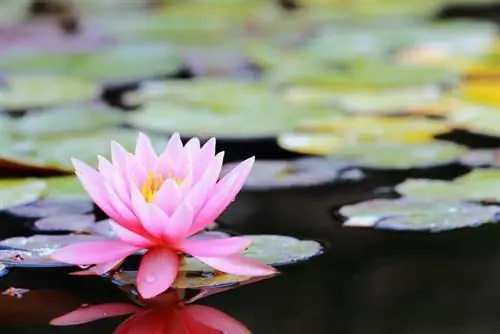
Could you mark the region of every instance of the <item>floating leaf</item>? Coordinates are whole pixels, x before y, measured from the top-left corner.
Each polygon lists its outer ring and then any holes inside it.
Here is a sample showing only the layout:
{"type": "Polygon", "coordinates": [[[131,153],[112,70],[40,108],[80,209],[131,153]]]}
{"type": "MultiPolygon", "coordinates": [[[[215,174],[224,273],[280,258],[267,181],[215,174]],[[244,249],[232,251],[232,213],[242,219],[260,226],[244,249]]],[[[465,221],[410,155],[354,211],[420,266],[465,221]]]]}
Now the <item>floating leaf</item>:
{"type": "MultiPolygon", "coordinates": [[[[363,178],[363,173],[359,170],[355,169],[344,163],[320,158],[305,158],[289,161],[257,160],[245,184],[245,188],[257,190],[261,190],[277,188],[296,187],[311,186],[324,184],[330,182],[346,180],[355,180],[363,178]]],[[[225,165],[222,174],[225,174],[235,167],[237,163],[225,165]]]]}
{"type": "Polygon", "coordinates": [[[498,108],[479,105],[468,105],[461,108],[457,109],[452,113],[449,116],[450,123],[458,128],[464,129],[474,133],[483,134],[493,136],[500,136],[500,131],[496,125],[500,120],[500,109],[498,108]]]}
{"type": "Polygon", "coordinates": [[[500,207],[496,206],[486,206],[447,199],[438,200],[426,198],[402,198],[400,199],[382,199],[372,200],[352,205],[345,206],[340,209],[340,213],[347,218],[343,226],[358,227],[370,227],[380,229],[421,231],[429,230],[433,232],[437,232],[467,227],[473,227],[487,223],[497,223],[500,212],[500,207]]]}
{"type": "Polygon", "coordinates": [[[65,104],[90,101],[97,97],[101,90],[94,83],[81,79],[72,77],[49,75],[7,75],[6,80],[7,84],[0,89],[0,110],[24,110],[34,108],[46,107],[65,104]]]}
{"type": "Polygon", "coordinates": [[[30,136],[67,135],[98,130],[120,124],[124,118],[122,113],[108,107],[92,105],[75,106],[46,110],[46,111],[35,113],[30,113],[19,119],[12,121],[10,125],[17,135],[30,136]]]}
{"type": "Polygon", "coordinates": [[[30,203],[35,201],[41,197],[47,186],[45,182],[32,179],[20,180],[13,179],[15,180],[0,180],[0,210],[5,210],[5,209],[30,203]]]}
{"type": "MultiPolygon", "coordinates": [[[[281,266],[303,261],[322,253],[323,249],[322,245],[316,241],[308,240],[300,240],[292,237],[276,235],[250,235],[245,237],[251,239],[252,243],[249,248],[245,251],[244,255],[261,262],[274,266],[281,266]]],[[[213,272],[213,269],[195,258],[191,257],[185,257],[184,262],[181,267],[181,271],[196,272],[213,272]]]]}
{"type": "Polygon", "coordinates": [[[47,188],[44,193],[43,196],[44,199],[50,199],[73,200],[90,199],[76,176],[62,176],[60,177],[52,177],[40,179],[44,181],[47,185],[47,188]]]}
{"type": "Polygon", "coordinates": [[[359,116],[357,117],[336,117],[329,120],[304,120],[298,124],[297,129],[301,131],[322,132],[330,132],[344,136],[351,139],[372,140],[384,140],[415,143],[419,143],[429,141],[433,136],[450,131],[450,127],[445,121],[423,118],[403,117],[359,116]]]}
{"type": "Polygon", "coordinates": [[[34,224],[35,229],[38,231],[62,231],[85,232],[91,229],[94,224],[95,216],[90,214],[86,215],[76,214],[78,215],[61,215],[51,216],[37,220],[34,224]]]}
{"type": "Polygon", "coordinates": [[[289,133],[278,136],[278,145],[286,150],[303,154],[322,155],[326,155],[346,145],[346,139],[339,135],[323,133],[289,133]]]}
{"type": "Polygon", "coordinates": [[[466,165],[474,167],[493,167],[497,168],[500,167],[500,149],[478,149],[476,150],[472,150],[470,151],[460,159],[460,162],[466,165]]]}
{"type": "Polygon", "coordinates": [[[48,267],[71,266],[71,265],[54,261],[50,258],[51,254],[60,248],[71,244],[83,242],[96,241],[105,239],[104,237],[91,235],[35,235],[30,237],[16,237],[4,240],[0,242],[0,246],[7,246],[14,247],[26,250],[27,251],[0,250],[0,262],[10,267],[48,267]]]}
{"type": "Polygon", "coordinates": [[[413,179],[407,180],[396,187],[397,191],[404,196],[424,198],[440,198],[477,201],[491,201],[500,202],[500,195],[498,191],[500,184],[500,170],[490,169],[476,169],[469,173],[452,181],[413,179]]]}
{"type": "MultiPolygon", "coordinates": [[[[68,172],[74,170],[70,160],[75,157],[91,165],[95,166],[97,162],[96,156],[99,154],[109,158],[110,156],[110,144],[113,140],[118,142],[128,150],[134,150],[138,132],[126,129],[108,129],[105,130],[71,136],[57,137],[46,137],[15,142],[4,147],[3,142],[0,152],[0,165],[5,164],[37,170],[52,170],[68,172]]],[[[153,137],[153,143],[157,149],[163,149],[167,138],[153,137]]]]}
{"type": "Polygon", "coordinates": [[[441,141],[435,141],[421,144],[397,143],[363,143],[347,145],[331,153],[332,158],[348,161],[355,165],[375,169],[401,169],[422,168],[438,166],[449,164],[456,161],[467,151],[466,148],[452,143],[441,141]]]}
{"type": "Polygon", "coordinates": [[[89,200],[63,200],[59,199],[55,200],[43,199],[30,204],[13,207],[6,209],[8,213],[16,216],[30,218],[37,218],[62,215],[84,214],[94,211],[93,203],[89,200]]]}

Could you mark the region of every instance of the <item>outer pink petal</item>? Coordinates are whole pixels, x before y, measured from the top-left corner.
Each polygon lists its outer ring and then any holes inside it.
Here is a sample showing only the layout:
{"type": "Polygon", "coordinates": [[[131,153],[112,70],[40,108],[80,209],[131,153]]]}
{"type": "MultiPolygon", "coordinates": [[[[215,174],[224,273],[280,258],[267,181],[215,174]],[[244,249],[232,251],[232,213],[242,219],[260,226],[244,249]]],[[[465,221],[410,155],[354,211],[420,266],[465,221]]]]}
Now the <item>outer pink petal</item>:
{"type": "Polygon", "coordinates": [[[140,161],[147,170],[153,171],[157,161],[158,157],[152,146],[151,142],[148,136],[141,132],[138,136],[137,145],[136,144],[135,154],[136,158],[140,161]]]}
{"type": "Polygon", "coordinates": [[[238,254],[234,254],[229,256],[219,257],[202,257],[196,256],[199,260],[205,263],[215,269],[229,274],[247,276],[265,276],[274,274],[277,272],[275,268],[254,260],[238,254]]]}
{"type": "Polygon", "coordinates": [[[103,186],[104,178],[95,170],[84,163],[75,159],[71,159],[76,171],[76,175],[80,181],[83,187],[88,194],[96,205],[102,209],[108,216],[116,220],[120,220],[122,217],[114,208],[110,203],[106,192],[103,186]]]}
{"type": "Polygon", "coordinates": [[[54,326],[69,326],[83,324],[106,318],[121,316],[137,312],[141,310],[140,307],[132,304],[120,303],[107,303],[109,304],[104,304],[81,307],[71,312],[54,319],[49,323],[54,326]]]}
{"type": "Polygon", "coordinates": [[[200,210],[196,216],[190,230],[191,235],[196,233],[202,230],[216,219],[225,209],[229,205],[233,199],[231,187],[235,187],[238,180],[238,174],[232,174],[230,178],[226,181],[228,190],[224,192],[220,191],[212,195],[206,202],[200,210]]]}
{"type": "Polygon", "coordinates": [[[182,199],[179,189],[176,183],[171,179],[167,179],[156,194],[154,199],[154,203],[164,211],[168,215],[172,215],[172,214],[176,208],[180,203],[182,199]]]}
{"type": "Polygon", "coordinates": [[[253,242],[250,239],[242,237],[232,237],[230,238],[224,238],[208,240],[186,240],[178,246],[184,252],[193,256],[214,257],[225,256],[242,252],[244,250],[253,242]]]}
{"type": "Polygon", "coordinates": [[[178,161],[180,156],[183,154],[183,146],[182,142],[178,133],[174,133],[171,137],[166,147],[164,152],[162,154],[167,156],[169,157],[171,161],[178,161]]]}
{"type": "Polygon", "coordinates": [[[159,207],[154,204],[146,202],[143,196],[137,188],[136,186],[132,186],[131,193],[134,210],[138,216],[143,227],[148,233],[157,238],[160,238],[162,235],[164,227],[169,221],[169,217],[159,207]]]}
{"type": "MultiPolygon", "coordinates": [[[[162,329],[164,321],[159,315],[158,313],[153,310],[145,310],[135,314],[126,320],[121,324],[117,327],[113,334],[157,334],[170,333],[168,332],[163,332],[162,329]]],[[[171,319],[170,313],[174,314],[172,310],[165,313],[163,317],[171,319]]]]}
{"type": "Polygon", "coordinates": [[[129,209],[131,208],[130,193],[128,187],[128,183],[124,177],[120,173],[110,162],[101,156],[98,156],[99,164],[99,170],[109,184],[113,187],[114,191],[119,198],[129,209]]]}
{"type": "Polygon", "coordinates": [[[169,242],[176,243],[181,240],[185,239],[188,235],[193,221],[194,215],[191,205],[185,200],[176,210],[170,218],[167,224],[163,225],[163,238],[169,242]]]}
{"type": "Polygon", "coordinates": [[[209,327],[217,330],[223,333],[238,334],[249,334],[250,332],[248,328],[243,324],[237,320],[222,312],[214,308],[208,306],[202,305],[190,305],[180,311],[193,319],[209,327]]]}
{"type": "Polygon", "coordinates": [[[115,141],[111,141],[111,155],[113,164],[120,174],[120,176],[125,177],[126,175],[126,169],[125,167],[130,153],[125,150],[120,144],[115,141]]]}
{"type": "Polygon", "coordinates": [[[179,255],[167,248],[154,248],[147,252],[144,256],[141,262],[137,278],[137,286],[139,292],[143,298],[152,298],[166,291],[172,284],[175,280],[179,269],[179,255]]]}
{"type": "Polygon", "coordinates": [[[51,258],[57,261],[77,265],[89,265],[121,260],[134,253],[140,250],[142,248],[136,246],[127,244],[123,242],[114,240],[108,241],[96,241],[72,244],[64,247],[58,250],[51,255],[51,258]]]}
{"type": "Polygon", "coordinates": [[[216,142],[215,138],[211,138],[206,142],[200,150],[198,154],[195,162],[193,165],[193,175],[195,182],[201,178],[205,169],[205,167],[208,161],[211,161],[215,155],[215,150],[216,142]]]}
{"type": "Polygon", "coordinates": [[[106,190],[109,201],[111,205],[115,210],[122,218],[116,221],[126,226],[130,226],[136,228],[139,226],[137,217],[135,214],[122,200],[117,194],[109,182],[105,181],[102,185],[106,190]]]}
{"type": "Polygon", "coordinates": [[[208,334],[218,334],[225,333],[206,325],[191,317],[188,314],[184,313],[181,309],[178,313],[183,325],[185,328],[185,333],[208,334]]]}
{"type": "Polygon", "coordinates": [[[113,221],[110,221],[111,226],[117,237],[124,242],[133,245],[140,247],[147,248],[153,246],[154,242],[146,237],[131,231],[113,221]]]}
{"type": "Polygon", "coordinates": [[[213,195],[202,208],[196,217],[190,233],[195,233],[201,230],[216,219],[227,207],[234,199],[237,194],[241,189],[244,183],[248,177],[254,162],[255,158],[250,158],[241,163],[228,174],[217,184],[213,195]]]}
{"type": "Polygon", "coordinates": [[[189,162],[191,163],[195,162],[195,160],[200,150],[200,142],[198,138],[194,137],[189,140],[183,148],[187,151],[188,157],[189,162]]]}

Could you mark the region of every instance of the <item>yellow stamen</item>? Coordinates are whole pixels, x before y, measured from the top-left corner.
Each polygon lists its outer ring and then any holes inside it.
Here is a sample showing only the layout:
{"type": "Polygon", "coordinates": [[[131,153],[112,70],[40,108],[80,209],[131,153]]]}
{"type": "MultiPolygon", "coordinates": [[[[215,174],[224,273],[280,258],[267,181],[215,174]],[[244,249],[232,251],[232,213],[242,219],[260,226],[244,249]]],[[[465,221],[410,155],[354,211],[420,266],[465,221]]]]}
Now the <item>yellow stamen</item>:
{"type": "MultiPolygon", "coordinates": [[[[143,183],[141,188],[141,192],[143,196],[148,203],[153,201],[157,192],[158,192],[166,179],[164,178],[162,174],[155,175],[153,172],[149,172],[147,179],[143,183]]],[[[182,183],[183,179],[175,176],[172,172],[168,172],[167,179],[170,179],[175,182],[178,186],[182,183]]]]}

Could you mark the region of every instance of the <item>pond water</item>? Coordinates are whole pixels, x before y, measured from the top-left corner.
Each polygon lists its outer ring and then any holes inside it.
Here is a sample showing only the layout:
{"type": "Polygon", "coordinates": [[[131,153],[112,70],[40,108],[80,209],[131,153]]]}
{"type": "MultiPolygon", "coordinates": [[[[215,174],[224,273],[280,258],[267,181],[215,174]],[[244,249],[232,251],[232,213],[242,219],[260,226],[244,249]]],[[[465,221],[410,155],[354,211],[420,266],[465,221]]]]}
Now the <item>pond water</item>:
{"type": "MultiPolygon", "coordinates": [[[[240,233],[263,233],[288,235],[319,240],[328,245],[324,254],[307,262],[284,268],[279,276],[208,297],[196,303],[210,306],[243,323],[254,333],[494,333],[500,324],[497,316],[500,249],[497,239],[500,235],[500,227],[493,225],[438,234],[391,232],[341,227],[332,214],[334,207],[386,194],[375,189],[399,182],[398,176],[388,175],[346,185],[265,192],[243,192],[220,220],[240,233]]],[[[129,316],[117,317],[74,326],[51,326],[49,322],[84,305],[88,306],[115,303],[130,303],[127,295],[108,280],[95,277],[83,277],[67,275],[73,270],[52,268],[42,269],[13,268],[0,282],[0,329],[1,333],[110,333],[129,316]]],[[[246,145],[243,152],[257,151],[258,156],[266,157],[286,154],[266,144],[267,150],[260,150],[256,145],[246,145]]],[[[14,222],[7,217],[2,217],[2,238],[9,237],[6,226],[14,222]]],[[[143,333],[144,327],[130,333],[143,333]]]]}

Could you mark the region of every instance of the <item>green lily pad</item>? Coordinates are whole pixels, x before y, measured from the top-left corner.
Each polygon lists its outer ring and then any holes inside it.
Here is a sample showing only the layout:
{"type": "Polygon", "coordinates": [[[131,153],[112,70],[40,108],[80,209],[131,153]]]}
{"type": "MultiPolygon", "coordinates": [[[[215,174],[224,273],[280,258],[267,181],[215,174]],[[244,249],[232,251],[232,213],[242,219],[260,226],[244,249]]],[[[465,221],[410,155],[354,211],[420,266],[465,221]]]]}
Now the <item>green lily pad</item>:
{"type": "Polygon", "coordinates": [[[454,111],[449,117],[450,123],[458,128],[464,129],[474,133],[500,137],[500,131],[496,125],[500,120],[500,108],[478,105],[470,105],[454,111]]]}
{"type": "Polygon", "coordinates": [[[59,199],[40,199],[29,204],[9,208],[5,211],[12,215],[25,218],[39,218],[66,215],[80,215],[92,212],[94,208],[93,203],[89,200],[79,200],[71,199],[67,200],[59,199]]]}
{"type": "Polygon", "coordinates": [[[460,159],[460,162],[468,166],[477,167],[489,167],[500,168],[500,149],[478,149],[476,150],[472,150],[470,151],[460,159]]]}
{"type": "Polygon", "coordinates": [[[8,72],[30,72],[59,73],[101,82],[109,83],[140,80],[160,75],[167,75],[179,70],[182,64],[181,56],[169,46],[161,44],[124,44],[85,53],[33,53],[8,56],[0,60],[0,70],[8,72]]]}
{"type": "Polygon", "coordinates": [[[71,267],[72,265],[55,261],[50,258],[51,254],[62,247],[75,243],[105,240],[105,237],[93,235],[81,235],[73,234],[71,235],[36,235],[29,237],[17,237],[6,239],[0,242],[0,246],[7,246],[22,249],[25,251],[9,250],[0,250],[0,262],[9,267],[71,267]]]}
{"type": "Polygon", "coordinates": [[[99,95],[100,91],[99,87],[89,81],[78,78],[65,76],[47,75],[8,75],[6,78],[6,85],[0,86],[0,110],[23,110],[27,109],[53,106],[81,102],[91,101],[99,95]]]}
{"type": "Polygon", "coordinates": [[[335,68],[327,67],[320,64],[306,64],[301,66],[293,67],[277,68],[276,71],[270,73],[268,79],[272,82],[300,86],[339,89],[379,89],[406,88],[452,84],[458,83],[458,76],[454,73],[447,70],[442,70],[430,67],[403,65],[390,65],[382,63],[367,63],[335,68]]]}
{"type": "MultiPolygon", "coordinates": [[[[0,163],[6,163],[36,170],[54,170],[68,172],[73,170],[70,158],[77,158],[93,166],[97,165],[97,154],[110,158],[110,144],[113,140],[118,142],[128,150],[131,151],[135,148],[138,132],[132,130],[116,128],[69,136],[47,137],[20,141],[3,147],[3,142],[0,152],[0,163]]],[[[158,150],[163,148],[166,143],[167,139],[153,136],[152,140],[155,146],[158,150]]]]}
{"type": "MultiPolygon", "coordinates": [[[[302,262],[323,252],[323,246],[318,242],[310,240],[300,240],[292,237],[277,235],[249,235],[244,236],[252,240],[252,244],[244,253],[245,256],[273,266],[282,266],[298,262],[302,262]]],[[[185,257],[180,271],[195,272],[212,272],[215,270],[193,257],[185,257]]]]}
{"type": "Polygon", "coordinates": [[[496,206],[484,206],[476,204],[447,199],[437,200],[430,198],[402,198],[398,199],[382,199],[372,200],[352,205],[343,206],[340,210],[340,214],[347,218],[343,226],[356,227],[369,227],[379,229],[438,232],[467,227],[473,227],[487,223],[496,223],[499,219],[500,211],[500,207],[496,206]]]}
{"type": "Polygon", "coordinates": [[[46,183],[42,181],[31,179],[24,180],[4,180],[0,181],[0,210],[33,202],[40,198],[47,187],[46,183]]]}
{"type": "Polygon", "coordinates": [[[434,141],[426,143],[418,144],[388,142],[382,143],[360,143],[343,146],[331,154],[332,158],[349,161],[355,165],[375,169],[401,169],[422,168],[438,166],[449,164],[458,160],[467,150],[466,148],[452,143],[441,141],[434,141]]]}
{"type": "Polygon", "coordinates": [[[123,120],[123,113],[107,107],[101,106],[86,106],[76,106],[46,110],[42,112],[30,113],[20,119],[12,120],[10,125],[13,134],[21,135],[25,137],[34,136],[46,136],[51,135],[56,136],[80,133],[103,129],[109,127],[120,124],[123,120]]]}
{"type": "Polygon", "coordinates": [[[491,201],[500,202],[500,195],[498,191],[500,184],[500,170],[492,169],[476,169],[469,173],[452,181],[416,179],[410,179],[396,186],[396,191],[405,196],[423,198],[440,198],[477,201],[491,201]]]}
{"type": "Polygon", "coordinates": [[[47,185],[47,188],[43,194],[43,198],[52,200],[59,199],[69,200],[74,199],[74,200],[89,199],[88,195],[86,193],[77,177],[73,176],[63,176],[59,177],[52,177],[40,179],[44,181],[47,185]]]}

